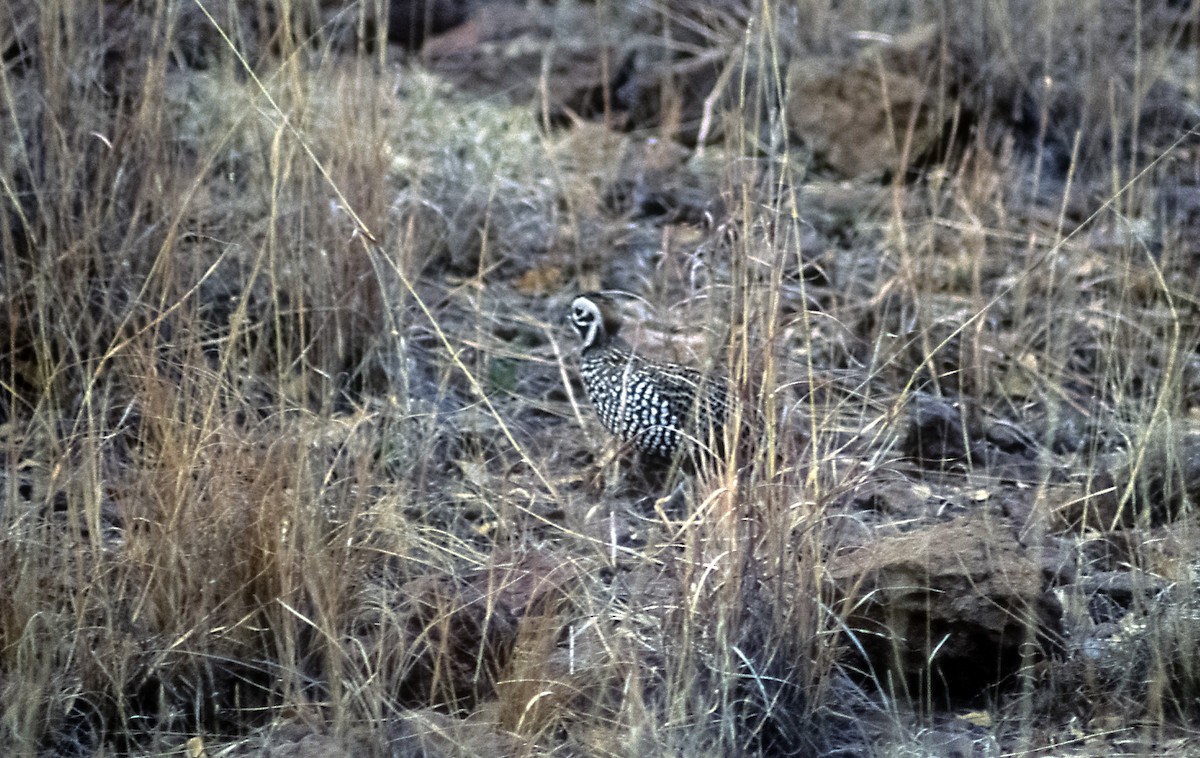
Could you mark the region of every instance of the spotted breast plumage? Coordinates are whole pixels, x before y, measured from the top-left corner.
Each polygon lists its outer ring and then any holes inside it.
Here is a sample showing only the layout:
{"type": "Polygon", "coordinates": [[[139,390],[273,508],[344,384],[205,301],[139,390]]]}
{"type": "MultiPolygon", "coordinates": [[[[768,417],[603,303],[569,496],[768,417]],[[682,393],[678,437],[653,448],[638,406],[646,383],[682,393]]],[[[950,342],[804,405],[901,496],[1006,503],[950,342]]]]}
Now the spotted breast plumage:
{"type": "Polygon", "coordinates": [[[620,322],[612,313],[603,297],[589,294],[576,297],[572,303],[570,318],[580,340],[582,382],[600,420],[607,429],[643,452],[667,459],[682,451],[711,450],[719,446],[728,409],[728,387],[723,379],[705,375],[693,368],[671,363],[652,361],[636,354],[618,334],[620,322]]]}

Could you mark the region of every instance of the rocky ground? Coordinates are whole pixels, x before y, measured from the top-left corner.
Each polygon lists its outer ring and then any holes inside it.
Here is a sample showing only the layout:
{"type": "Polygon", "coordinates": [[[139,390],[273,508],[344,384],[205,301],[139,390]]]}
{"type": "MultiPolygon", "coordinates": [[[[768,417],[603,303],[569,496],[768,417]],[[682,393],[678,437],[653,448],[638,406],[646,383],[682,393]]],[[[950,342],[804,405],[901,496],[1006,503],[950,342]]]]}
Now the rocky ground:
{"type": "Polygon", "coordinates": [[[828,4],[408,2],[373,4],[14,3],[3,35],[4,142],[0,480],[0,745],[25,755],[1199,755],[1200,675],[1200,235],[1200,4],[1098,2],[1091,7],[828,4]],[[728,374],[740,404],[739,442],[712,470],[676,471],[615,445],[587,406],[565,317],[573,296],[594,289],[610,293],[639,352],[728,374]]]}

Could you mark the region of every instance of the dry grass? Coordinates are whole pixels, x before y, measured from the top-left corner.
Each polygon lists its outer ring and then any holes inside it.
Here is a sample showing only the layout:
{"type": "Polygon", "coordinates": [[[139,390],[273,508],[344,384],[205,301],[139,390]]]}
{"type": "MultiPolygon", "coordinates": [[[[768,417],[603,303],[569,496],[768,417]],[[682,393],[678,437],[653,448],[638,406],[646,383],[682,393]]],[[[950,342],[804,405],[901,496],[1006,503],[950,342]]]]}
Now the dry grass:
{"type": "MultiPolygon", "coordinates": [[[[729,216],[719,233],[611,217],[604,194],[637,144],[616,134],[543,129],[547,108],[457,94],[413,61],[398,65],[381,52],[338,50],[315,5],[266,2],[209,20],[193,3],[89,4],[15,2],[2,34],[0,200],[0,429],[0,744],[8,755],[257,754],[297,723],[359,754],[684,755],[939,754],[920,715],[871,691],[893,692],[882,671],[859,677],[842,654],[859,643],[843,623],[861,597],[835,598],[821,566],[854,520],[845,503],[898,465],[906,405],[917,391],[960,397],[1037,431],[1079,484],[1084,512],[1063,517],[1081,561],[1136,567],[1171,585],[1145,602],[1129,644],[1100,650],[1095,667],[1025,667],[1011,697],[996,698],[994,741],[1014,753],[1069,739],[1072,716],[1160,739],[1200,711],[1195,619],[1200,311],[1196,142],[1176,128],[1183,107],[1161,93],[1200,89],[1194,61],[1200,6],[1169,17],[1169,3],[1037,4],[722,3],[697,25],[687,3],[647,3],[612,11],[611,23],[655,19],[665,42],[732,60],[708,125],[697,124],[664,78],[660,136],[721,134],[688,169],[718,191],[729,216]],[[572,345],[559,320],[573,293],[605,285],[644,294],[645,334],[726,369],[739,388],[754,445],[735,445],[719,470],[683,478],[673,500],[638,468],[597,465],[601,436],[573,377],[572,345]],[[947,30],[938,60],[964,118],[943,169],[834,188],[811,175],[804,150],[782,139],[778,100],[788,60],[803,53],[850,54],[856,29],[898,32],[928,22],[947,30]]],[[[1034,487],[1055,486],[1048,452],[1034,487]]],[[[916,692],[916,711],[938,709],[932,694],[916,692]]]]}

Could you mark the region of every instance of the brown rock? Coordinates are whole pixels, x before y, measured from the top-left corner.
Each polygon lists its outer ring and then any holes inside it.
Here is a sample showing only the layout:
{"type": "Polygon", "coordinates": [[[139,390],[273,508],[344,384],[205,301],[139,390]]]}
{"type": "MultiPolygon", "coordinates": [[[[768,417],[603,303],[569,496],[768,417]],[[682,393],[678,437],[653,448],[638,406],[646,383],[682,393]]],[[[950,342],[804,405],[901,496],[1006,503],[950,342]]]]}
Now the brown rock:
{"type": "Polygon", "coordinates": [[[1057,635],[1062,609],[1045,587],[1041,562],[1022,546],[1002,514],[990,509],[902,535],[885,537],[830,562],[829,574],[848,614],[848,623],[877,676],[890,670],[914,688],[914,697],[928,685],[952,699],[973,696],[1002,681],[1020,666],[1022,645],[1033,639],[1041,640],[1057,635]]]}
{"type": "Polygon", "coordinates": [[[936,33],[931,29],[921,29],[884,45],[873,47],[849,63],[831,58],[810,58],[794,61],[787,70],[786,121],[790,134],[808,144],[820,158],[841,175],[848,177],[874,177],[902,169],[933,149],[957,107],[951,98],[935,86],[936,80],[927,75],[936,45],[936,33]]]}
{"type": "Polygon", "coordinates": [[[391,0],[387,5],[387,35],[389,40],[410,50],[419,49],[425,39],[433,35],[441,34],[466,20],[471,3],[467,0],[391,0]]]}
{"type": "Polygon", "coordinates": [[[597,95],[606,84],[613,66],[613,52],[604,42],[603,25],[594,8],[585,4],[564,4],[555,6],[499,1],[478,4],[465,21],[443,34],[426,38],[420,52],[431,70],[464,91],[491,97],[503,94],[514,104],[537,103],[540,112],[556,121],[565,121],[567,113],[589,117],[603,110],[603,103],[597,101],[597,95]]]}

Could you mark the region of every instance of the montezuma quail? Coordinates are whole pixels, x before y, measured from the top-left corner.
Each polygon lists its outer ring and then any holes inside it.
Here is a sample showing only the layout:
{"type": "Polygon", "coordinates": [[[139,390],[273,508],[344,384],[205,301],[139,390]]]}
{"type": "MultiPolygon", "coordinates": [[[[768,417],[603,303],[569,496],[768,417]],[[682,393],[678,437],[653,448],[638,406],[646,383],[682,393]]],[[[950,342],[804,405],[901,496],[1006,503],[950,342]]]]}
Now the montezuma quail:
{"type": "Polygon", "coordinates": [[[698,442],[702,449],[710,450],[721,441],[728,403],[728,389],[723,379],[707,377],[697,370],[681,365],[652,361],[635,354],[627,343],[618,336],[620,321],[608,311],[602,297],[588,294],[576,297],[572,303],[570,319],[581,340],[581,379],[603,425],[623,440],[632,443],[639,451],[669,459],[691,442],[698,442]]]}

